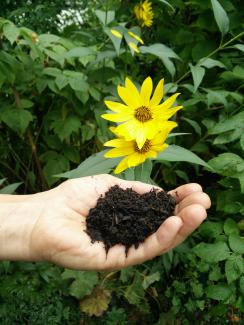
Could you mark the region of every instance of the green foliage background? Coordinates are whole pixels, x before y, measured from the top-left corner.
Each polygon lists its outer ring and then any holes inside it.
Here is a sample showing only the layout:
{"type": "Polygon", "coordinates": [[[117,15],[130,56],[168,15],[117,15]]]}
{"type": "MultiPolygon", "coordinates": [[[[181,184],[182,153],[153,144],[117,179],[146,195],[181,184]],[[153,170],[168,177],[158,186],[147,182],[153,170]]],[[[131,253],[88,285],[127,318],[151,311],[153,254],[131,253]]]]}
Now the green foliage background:
{"type": "Polygon", "coordinates": [[[120,271],[106,273],[69,271],[47,264],[4,262],[0,264],[0,324],[139,324],[228,324],[244,322],[244,218],[244,162],[243,158],[244,138],[243,82],[244,78],[243,57],[243,4],[239,0],[186,1],[178,0],[167,1],[153,0],[152,4],[155,15],[153,27],[140,30],[133,14],[133,8],[137,1],[65,1],[38,1],[2,1],[0,5],[0,152],[0,193],[31,193],[50,188],[65,178],[84,176],[88,173],[110,172],[117,161],[105,161],[100,153],[85,161],[89,156],[103,149],[103,142],[111,138],[106,122],[99,117],[105,111],[104,98],[116,99],[116,86],[128,76],[140,84],[149,74],[156,82],[164,76],[166,97],[177,90],[181,93],[179,104],[184,104],[184,110],[177,115],[178,131],[191,134],[168,138],[172,150],[160,155],[154,163],[147,162],[144,172],[141,168],[123,174],[123,178],[134,179],[141,178],[145,181],[155,182],[168,190],[186,182],[199,182],[212,198],[212,206],[208,220],[183,244],[173,251],[139,266],[120,271]],[[67,27],[61,28],[59,15],[63,9],[81,9],[83,24],[66,16],[67,27]],[[128,36],[128,29],[139,35],[145,42],[137,55],[127,46],[130,41],[137,42],[128,36]],[[111,34],[109,28],[117,29],[124,35],[122,41],[111,34]]]}

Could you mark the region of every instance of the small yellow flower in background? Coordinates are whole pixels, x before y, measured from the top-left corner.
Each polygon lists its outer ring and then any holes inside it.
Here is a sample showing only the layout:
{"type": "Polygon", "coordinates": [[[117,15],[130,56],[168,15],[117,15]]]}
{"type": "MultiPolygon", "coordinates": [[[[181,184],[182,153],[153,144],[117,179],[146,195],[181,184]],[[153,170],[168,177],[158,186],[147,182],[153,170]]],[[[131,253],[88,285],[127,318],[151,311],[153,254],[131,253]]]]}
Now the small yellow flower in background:
{"type": "Polygon", "coordinates": [[[131,49],[132,49],[137,53],[139,53],[140,52],[136,44],[132,42],[129,42],[128,44],[131,49]]]}
{"type": "Polygon", "coordinates": [[[154,14],[152,10],[152,5],[150,1],[146,0],[147,1],[141,2],[134,7],[134,12],[137,19],[142,27],[147,26],[147,27],[151,27],[153,23],[153,20],[154,14]]]}
{"type": "Polygon", "coordinates": [[[178,125],[172,121],[171,124],[167,124],[162,131],[158,133],[155,137],[151,139],[147,139],[142,147],[143,148],[139,148],[135,140],[129,141],[124,140],[126,139],[120,138],[114,139],[106,142],[103,146],[115,147],[103,155],[107,158],[124,157],[117,166],[113,173],[117,174],[120,173],[126,169],[136,166],[144,162],[148,158],[156,158],[158,153],[163,151],[169,146],[164,142],[168,135],[171,131],[171,130],[178,125]]]}
{"type": "Polygon", "coordinates": [[[140,43],[143,44],[144,44],[143,40],[137,35],[130,31],[129,30],[128,34],[140,43]]]}
{"type": "Polygon", "coordinates": [[[110,32],[116,37],[120,39],[124,36],[118,31],[114,29],[110,29],[110,32]]]}
{"type": "Polygon", "coordinates": [[[115,128],[116,135],[124,137],[126,141],[135,140],[139,149],[141,149],[147,140],[153,139],[157,133],[172,125],[177,126],[177,123],[167,120],[171,117],[184,106],[172,107],[179,93],[176,93],[160,104],[164,94],[163,91],[163,79],[159,81],[159,82],[152,96],[153,86],[152,79],[148,76],[144,81],[139,92],[136,87],[129,78],[126,78],[125,83],[125,87],[121,86],[117,86],[118,94],[125,104],[111,101],[105,101],[106,106],[113,112],[107,114],[103,114],[101,118],[114,122],[123,122],[115,128]]]}

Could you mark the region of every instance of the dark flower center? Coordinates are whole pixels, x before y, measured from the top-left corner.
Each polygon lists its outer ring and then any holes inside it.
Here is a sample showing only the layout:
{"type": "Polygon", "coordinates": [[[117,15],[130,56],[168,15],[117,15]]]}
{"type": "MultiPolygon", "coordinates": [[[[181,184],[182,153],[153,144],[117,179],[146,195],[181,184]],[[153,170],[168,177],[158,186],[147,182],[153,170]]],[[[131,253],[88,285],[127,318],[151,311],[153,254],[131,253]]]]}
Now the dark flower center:
{"type": "Polygon", "coordinates": [[[136,152],[144,154],[143,153],[149,152],[148,151],[150,150],[151,146],[150,140],[146,140],[142,148],[140,150],[138,147],[135,141],[135,144],[134,148],[136,152]]]}
{"type": "Polygon", "coordinates": [[[150,110],[149,108],[145,106],[140,106],[142,107],[137,108],[135,111],[134,117],[141,122],[145,122],[151,119],[152,119],[152,115],[150,110]]]}

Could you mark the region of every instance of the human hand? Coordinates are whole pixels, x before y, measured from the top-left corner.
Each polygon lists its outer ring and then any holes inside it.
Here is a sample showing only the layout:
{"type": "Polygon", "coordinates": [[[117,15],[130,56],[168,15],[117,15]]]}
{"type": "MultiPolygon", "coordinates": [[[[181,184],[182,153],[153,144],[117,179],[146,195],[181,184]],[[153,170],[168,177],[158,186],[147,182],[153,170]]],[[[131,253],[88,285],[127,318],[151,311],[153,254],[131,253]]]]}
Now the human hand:
{"type": "Polygon", "coordinates": [[[86,224],[86,218],[90,209],[96,205],[97,199],[115,185],[125,188],[131,188],[141,194],[151,190],[153,186],[139,182],[125,181],[109,175],[98,175],[69,180],[49,191],[24,197],[24,208],[20,205],[25,213],[24,223],[29,231],[25,231],[26,241],[29,247],[25,247],[25,254],[19,259],[38,260],[47,260],[68,268],[96,270],[117,269],[140,263],[166,252],[179,244],[198,227],[206,217],[206,209],[210,207],[210,200],[198,184],[186,184],[169,193],[176,198],[177,204],[174,216],[169,217],[159,228],[157,232],[148,237],[137,249],[131,247],[126,258],[125,253],[125,246],[117,245],[109,249],[107,256],[102,242],[92,244],[90,238],[85,232],[86,224]]]}

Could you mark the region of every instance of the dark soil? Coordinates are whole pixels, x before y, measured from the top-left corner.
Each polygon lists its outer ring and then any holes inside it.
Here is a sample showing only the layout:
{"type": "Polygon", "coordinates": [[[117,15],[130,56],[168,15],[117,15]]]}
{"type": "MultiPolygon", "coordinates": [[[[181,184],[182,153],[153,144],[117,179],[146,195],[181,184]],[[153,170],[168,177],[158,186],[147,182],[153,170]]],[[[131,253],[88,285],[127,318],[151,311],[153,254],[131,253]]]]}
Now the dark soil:
{"type": "Polygon", "coordinates": [[[153,190],[147,193],[141,195],[131,189],[122,190],[119,186],[114,186],[102,197],[98,199],[96,207],[91,209],[86,220],[87,227],[86,232],[90,236],[93,243],[96,241],[101,241],[104,243],[106,252],[113,246],[117,244],[121,244],[125,246],[125,253],[127,257],[129,248],[133,245],[137,248],[147,237],[156,231],[165,219],[172,215],[176,204],[175,199],[170,195],[163,191],[157,190],[153,190]]]}

